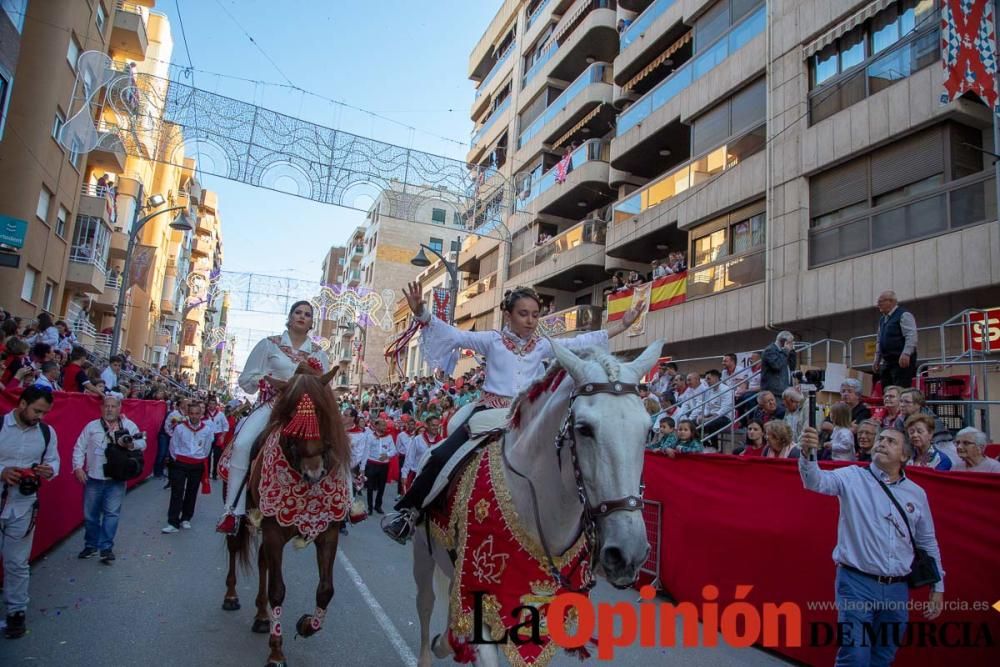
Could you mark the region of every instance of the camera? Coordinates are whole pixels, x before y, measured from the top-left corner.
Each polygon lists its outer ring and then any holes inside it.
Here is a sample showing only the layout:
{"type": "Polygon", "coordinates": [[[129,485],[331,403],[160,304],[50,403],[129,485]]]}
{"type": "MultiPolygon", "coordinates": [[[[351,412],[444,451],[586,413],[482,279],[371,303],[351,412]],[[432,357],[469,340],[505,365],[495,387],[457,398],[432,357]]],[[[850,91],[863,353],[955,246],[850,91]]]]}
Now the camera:
{"type": "Polygon", "coordinates": [[[134,435],[125,429],[122,428],[115,431],[112,435],[114,443],[122,447],[128,448],[133,445],[134,441],[144,439],[144,433],[137,433],[134,435]]]}
{"type": "Polygon", "coordinates": [[[792,377],[801,384],[806,385],[812,385],[816,391],[822,391],[825,378],[825,370],[813,369],[804,371],[794,371],[792,377]]]}
{"type": "Polygon", "coordinates": [[[27,496],[34,495],[38,490],[41,484],[41,479],[35,471],[33,466],[30,468],[22,468],[20,471],[20,477],[18,485],[18,489],[21,494],[27,496]]]}

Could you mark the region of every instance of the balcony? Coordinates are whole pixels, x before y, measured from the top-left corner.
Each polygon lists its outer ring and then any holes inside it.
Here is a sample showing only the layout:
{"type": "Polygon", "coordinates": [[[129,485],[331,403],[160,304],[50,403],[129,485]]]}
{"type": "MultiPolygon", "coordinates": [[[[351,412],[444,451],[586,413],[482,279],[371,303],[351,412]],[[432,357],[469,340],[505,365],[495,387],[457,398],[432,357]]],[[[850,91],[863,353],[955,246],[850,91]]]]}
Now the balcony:
{"type": "Polygon", "coordinates": [[[199,236],[193,239],[191,245],[191,255],[194,257],[209,257],[213,251],[213,242],[210,240],[199,236]]]}
{"type": "Polygon", "coordinates": [[[110,39],[110,46],[113,51],[127,56],[135,60],[145,60],[148,45],[148,38],[146,24],[148,16],[148,9],[133,3],[119,0],[117,4],[110,39]]]}
{"type": "Polygon", "coordinates": [[[218,203],[218,195],[215,191],[204,189],[202,192],[201,203],[200,201],[201,208],[205,209],[208,213],[213,214],[217,213],[218,203]]]}
{"type": "Polygon", "coordinates": [[[490,70],[478,85],[475,92],[475,97],[472,108],[472,117],[476,118],[482,113],[486,105],[491,99],[490,89],[492,82],[502,73],[505,77],[513,67],[508,66],[512,60],[511,56],[516,49],[516,42],[512,41],[504,53],[500,55],[496,62],[490,70]]]}
{"type": "Polygon", "coordinates": [[[93,350],[97,333],[96,327],[79,311],[76,316],[64,315],[61,319],[68,323],[71,330],[79,343],[88,350],[93,350]]]}
{"type": "Polygon", "coordinates": [[[175,304],[173,299],[160,299],[160,312],[164,315],[171,315],[176,313],[176,309],[175,304]]]}
{"type": "Polygon", "coordinates": [[[72,246],[66,276],[66,286],[79,292],[98,295],[105,291],[106,277],[106,263],[92,252],[90,246],[72,246]]]}
{"type": "Polygon", "coordinates": [[[510,264],[509,275],[511,279],[518,277],[517,283],[532,284],[539,287],[575,292],[603,281],[607,278],[605,270],[605,251],[607,222],[598,220],[585,220],[564,231],[542,245],[535,248],[510,264]]]}
{"type": "Polygon", "coordinates": [[[642,125],[645,120],[717,67],[763,32],[766,26],[766,6],[761,7],[745,17],[711,46],[683,65],[618,116],[617,137],[621,138],[642,125]]]}
{"type": "Polygon", "coordinates": [[[113,313],[116,307],[119,296],[119,291],[122,281],[121,276],[116,274],[114,275],[108,274],[105,279],[103,292],[94,297],[91,308],[92,312],[105,313],[113,313]]]}
{"type": "Polygon", "coordinates": [[[81,189],[81,195],[78,207],[78,214],[100,219],[106,224],[113,227],[115,222],[115,204],[113,192],[107,188],[99,188],[95,185],[84,185],[81,189]]]}
{"type": "Polygon", "coordinates": [[[509,94],[490,114],[485,121],[473,134],[470,141],[470,151],[468,161],[472,163],[477,163],[483,151],[497,139],[501,131],[505,132],[510,122],[510,114],[511,98],[509,94]]]}
{"type": "Polygon", "coordinates": [[[684,32],[690,30],[682,21],[682,14],[685,4],[674,0],[655,0],[620,34],[620,51],[615,60],[616,84],[623,85],[650,64],[682,36],[684,32]]]}
{"type": "Polygon", "coordinates": [[[180,356],[180,367],[184,369],[193,369],[197,360],[196,355],[186,354],[180,356]]]}
{"type": "Polygon", "coordinates": [[[472,284],[460,293],[455,312],[455,321],[471,317],[475,317],[493,309],[496,304],[496,287],[498,282],[497,274],[494,273],[472,284]]]}
{"type": "Polygon", "coordinates": [[[606,122],[613,119],[613,110],[605,103],[610,103],[613,97],[612,74],[611,66],[606,63],[593,63],[568,87],[535,119],[526,127],[521,129],[516,146],[519,151],[535,139],[536,149],[527,152],[532,156],[541,149],[541,143],[551,144],[596,107],[604,106],[606,117],[602,119],[606,122]]]}
{"type": "Polygon", "coordinates": [[[540,335],[556,337],[585,332],[598,331],[602,325],[603,308],[598,306],[574,306],[542,317],[538,327],[540,335]]]}
{"type": "Polygon", "coordinates": [[[560,182],[560,165],[552,167],[533,183],[527,184],[518,195],[518,210],[529,210],[537,214],[545,214],[568,218],[580,218],[583,212],[588,211],[611,201],[614,195],[608,184],[609,178],[609,143],[596,139],[584,143],[571,154],[568,170],[560,182]]]}
{"type": "Polygon", "coordinates": [[[117,126],[101,121],[97,127],[101,137],[97,146],[87,154],[87,165],[96,171],[117,174],[125,173],[126,167],[126,151],[119,134],[120,130],[117,126]]]}
{"type": "Polygon", "coordinates": [[[616,12],[607,8],[608,0],[578,0],[564,15],[555,29],[549,45],[522,77],[521,100],[533,100],[547,84],[560,85],[574,80],[594,61],[611,63],[618,51],[618,35],[616,29],[616,12]]]}

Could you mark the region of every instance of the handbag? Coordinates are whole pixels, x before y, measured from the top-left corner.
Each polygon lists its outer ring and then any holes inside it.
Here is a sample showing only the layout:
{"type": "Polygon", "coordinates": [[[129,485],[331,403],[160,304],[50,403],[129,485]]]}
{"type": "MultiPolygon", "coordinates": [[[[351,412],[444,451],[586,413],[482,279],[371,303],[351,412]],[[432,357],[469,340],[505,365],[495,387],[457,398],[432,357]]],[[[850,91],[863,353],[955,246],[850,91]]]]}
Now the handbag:
{"type": "Polygon", "coordinates": [[[885,492],[902,516],[909,535],[914,554],[910,572],[907,576],[907,583],[909,588],[918,588],[936,583],[942,580],[936,560],[923,549],[917,546],[905,512],[887,485],[873,472],[870,465],[868,470],[885,492]]]}

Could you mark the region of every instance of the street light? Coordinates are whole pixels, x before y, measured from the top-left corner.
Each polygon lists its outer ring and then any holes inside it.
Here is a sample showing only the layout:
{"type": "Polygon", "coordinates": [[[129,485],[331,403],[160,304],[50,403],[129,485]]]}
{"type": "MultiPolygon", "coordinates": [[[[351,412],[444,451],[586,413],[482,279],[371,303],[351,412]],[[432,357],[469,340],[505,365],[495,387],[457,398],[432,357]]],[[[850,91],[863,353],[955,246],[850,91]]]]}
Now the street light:
{"type": "Polygon", "coordinates": [[[160,215],[177,211],[177,216],[168,224],[171,229],[188,232],[194,229],[187,211],[194,201],[200,200],[202,188],[193,177],[189,182],[188,193],[189,203],[185,206],[177,206],[150,213],[140,218],[140,211],[161,206],[166,201],[161,194],[150,195],[145,207],[140,204],[143,200],[144,186],[140,180],[135,200],[137,203],[129,236],[123,268],[123,283],[119,288],[118,297],[109,356],[117,354],[120,346],[121,330],[123,323],[126,295],[134,250],[138,240],[139,233],[146,223],[160,215]]]}
{"type": "Polygon", "coordinates": [[[458,290],[458,276],[456,263],[449,261],[438,251],[424,244],[420,244],[419,253],[410,260],[411,265],[422,268],[430,266],[431,262],[425,255],[424,250],[428,251],[439,258],[448,272],[450,280],[448,318],[449,324],[454,324],[456,303],[458,290]]]}

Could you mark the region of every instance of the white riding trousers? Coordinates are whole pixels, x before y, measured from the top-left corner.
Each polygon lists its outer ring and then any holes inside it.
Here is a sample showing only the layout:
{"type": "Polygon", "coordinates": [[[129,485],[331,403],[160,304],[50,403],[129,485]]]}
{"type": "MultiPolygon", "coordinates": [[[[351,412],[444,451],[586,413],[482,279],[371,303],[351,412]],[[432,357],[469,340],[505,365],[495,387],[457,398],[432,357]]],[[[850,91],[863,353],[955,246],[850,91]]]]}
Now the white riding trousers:
{"type": "MultiPolygon", "coordinates": [[[[224,505],[227,509],[232,506],[233,498],[240,486],[248,471],[251,451],[253,444],[266,427],[272,411],[272,405],[268,403],[257,408],[248,415],[239,426],[233,440],[233,447],[229,467],[229,478],[226,486],[227,490],[224,505]]],[[[239,502],[233,510],[234,514],[241,515],[245,514],[245,502],[248,490],[244,489],[239,502]]]]}

